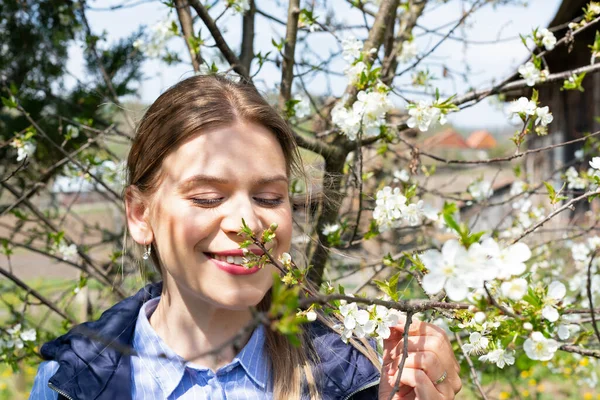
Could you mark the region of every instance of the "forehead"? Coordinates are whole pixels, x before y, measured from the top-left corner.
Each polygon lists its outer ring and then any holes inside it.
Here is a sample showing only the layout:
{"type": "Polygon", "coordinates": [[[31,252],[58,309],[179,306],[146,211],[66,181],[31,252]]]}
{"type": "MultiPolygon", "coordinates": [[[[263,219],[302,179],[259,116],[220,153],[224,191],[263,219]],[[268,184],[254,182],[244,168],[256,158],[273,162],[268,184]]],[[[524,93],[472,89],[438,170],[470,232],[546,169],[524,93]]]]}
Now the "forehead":
{"type": "Polygon", "coordinates": [[[245,122],[201,132],[182,144],[165,158],[162,167],[162,171],[167,182],[177,183],[198,174],[209,175],[234,180],[260,180],[262,176],[286,175],[287,167],[284,153],[274,133],[263,126],[255,123],[245,122]]]}

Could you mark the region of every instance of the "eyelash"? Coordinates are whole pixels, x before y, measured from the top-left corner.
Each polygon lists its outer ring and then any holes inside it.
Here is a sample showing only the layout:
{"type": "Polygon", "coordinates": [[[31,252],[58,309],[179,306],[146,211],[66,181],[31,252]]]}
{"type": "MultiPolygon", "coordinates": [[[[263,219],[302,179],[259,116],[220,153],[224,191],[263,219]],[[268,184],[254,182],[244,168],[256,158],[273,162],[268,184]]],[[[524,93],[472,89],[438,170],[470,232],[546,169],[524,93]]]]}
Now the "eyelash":
{"type": "MultiPolygon", "coordinates": [[[[201,206],[216,206],[223,200],[222,198],[214,199],[202,199],[192,198],[191,201],[195,204],[201,206]]],[[[283,198],[270,199],[258,198],[253,198],[264,205],[270,207],[275,207],[283,203],[283,198]]]]}

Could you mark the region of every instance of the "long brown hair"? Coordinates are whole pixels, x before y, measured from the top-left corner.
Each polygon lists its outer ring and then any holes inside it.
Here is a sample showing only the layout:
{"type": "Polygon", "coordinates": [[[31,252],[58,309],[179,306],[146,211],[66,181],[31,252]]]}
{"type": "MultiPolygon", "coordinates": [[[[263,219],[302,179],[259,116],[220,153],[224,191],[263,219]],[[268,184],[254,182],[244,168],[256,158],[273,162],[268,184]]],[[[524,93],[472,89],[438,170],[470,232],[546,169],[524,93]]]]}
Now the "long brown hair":
{"type": "MultiPolygon", "coordinates": [[[[203,131],[228,126],[240,121],[260,124],[270,130],[276,137],[284,153],[288,175],[301,173],[299,153],[291,129],[274,108],[269,105],[252,84],[233,81],[220,75],[199,75],[187,79],[170,88],[157,99],[146,112],[139,125],[127,160],[128,176],[128,186],[135,186],[142,195],[150,195],[156,190],[160,182],[162,162],[167,155],[193,136],[203,131]]],[[[317,395],[309,361],[311,344],[304,334],[302,338],[302,346],[294,347],[285,337],[267,328],[265,346],[270,359],[274,399],[300,399],[303,384],[307,384],[312,398],[316,399],[317,395]]],[[[270,293],[267,294],[258,306],[258,310],[268,310],[270,305],[270,293]]],[[[153,262],[160,274],[160,263],[154,247],[151,252],[153,262]]]]}

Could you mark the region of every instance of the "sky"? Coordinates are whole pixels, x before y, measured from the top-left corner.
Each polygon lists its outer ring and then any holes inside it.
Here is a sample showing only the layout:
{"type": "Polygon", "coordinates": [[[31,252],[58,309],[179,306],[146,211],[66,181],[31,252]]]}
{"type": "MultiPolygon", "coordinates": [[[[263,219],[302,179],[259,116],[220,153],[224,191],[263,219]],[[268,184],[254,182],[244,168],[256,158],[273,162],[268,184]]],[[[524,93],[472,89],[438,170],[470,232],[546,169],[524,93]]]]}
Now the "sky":
{"type": "MultiPolygon", "coordinates": [[[[454,40],[446,41],[432,53],[427,66],[433,74],[440,76],[443,64],[453,71],[466,72],[467,79],[441,80],[434,82],[443,94],[462,94],[472,87],[482,88],[489,86],[508,75],[527,59],[527,51],[518,37],[519,33],[527,34],[535,27],[546,27],[556,12],[562,0],[528,0],[527,5],[487,6],[468,19],[467,27],[456,32],[472,43],[468,45],[454,40]],[[500,42],[493,43],[500,37],[500,42]]],[[[169,9],[159,1],[147,1],[133,7],[110,11],[102,9],[125,2],[132,4],[141,3],[135,0],[98,0],[87,3],[91,8],[87,14],[93,32],[97,34],[106,32],[107,41],[112,42],[129,35],[143,26],[150,27],[168,17],[169,9]]],[[[168,42],[169,49],[178,52],[185,65],[169,66],[157,60],[149,60],[144,64],[143,73],[146,78],[139,89],[139,100],[149,104],[170,86],[193,73],[187,52],[181,39],[175,38],[168,42]]],[[[504,130],[510,127],[504,108],[496,102],[489,100],[450,116],[449,121],[456,126],[465,129],[488,129],[494,131],[504,130]]],[[[420,26],[433,29],[456,21],[462,14],[461,1],[454,0],[444,4],[440,1],[432,1],[432,5],[419,22],[420,26]]],[[[335,38],[326,32],[311,35],[304,46],[297,48],[297,57],[311,57],[310,53],[317,53],[324,57],[331,53],[339,53],[340,47],[335,38]]],[[[270,38],[284,35],[284,27],[257,15],[255,46],[255,52],[274,50],[270,38]]],[[[350,8],[344,0],[328,0],[327,4],[338,21],[344,21],[351,25],[362,24],[362,14],[350,8]]],[[[235,47],[239,46],[241,34],[241,16],[228,13],[219,21],[225,37],[235,47]]],[[[325,79],[319,78],[306,82],[308,90],[315,94],[328,90],[337,95],[342,95],[347,82],[344,77],[334,77],[329,86],[325,79]]],[[[260,89],[274,91],[281,73],[273,66],[266,64],[255,80],[260,89]]],[[[70,50],[69,72],[85,81],[82,48],[73,45],[70,50]]],[[[424,33],[418,26],[413,32],[420,53],[427,51],[438,42],[439,37],[424,33]]],[[[257,0],[258,8],[272,12],[282,19],[286,17],[284,8],[278,6],[276,1],[257,0]]],[[[410,72],[396,81],[400,88],[405,88],[411,101],[418,100],[419,96],[410,94],[410,72]]],[[[342,38],[351,35],[364,39],[366,34],[364,29],[337,33],[342,38]]],[[[340,57],[332,66],[334,70],[342,71],[345,64],[340,57]]],[[[395,103],[402,107],[405,103],[396,98],[395,103]]],[[[212,14],[219,12],[219,3],[212,14]]],[[[399,70],[409,65],[400,65],[399,70]]]]}

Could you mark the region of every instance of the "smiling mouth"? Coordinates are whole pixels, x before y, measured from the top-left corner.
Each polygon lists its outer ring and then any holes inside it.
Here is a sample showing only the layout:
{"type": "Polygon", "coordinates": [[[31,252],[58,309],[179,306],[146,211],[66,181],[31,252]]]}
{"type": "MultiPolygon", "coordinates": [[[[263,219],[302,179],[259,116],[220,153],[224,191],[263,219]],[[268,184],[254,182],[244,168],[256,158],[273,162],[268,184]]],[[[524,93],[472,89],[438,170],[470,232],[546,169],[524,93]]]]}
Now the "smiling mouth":
{"type": "Polygon", "coordinates": [[[236,265],[243,266],[246,261],[247,261],[244,257],[238,256],[228,256],[216,255],[212,253],[203,253],[209,258],[210,258],[214,259],[218,261],[225,262],[236,265]]]}
{"type": "Polygon", "coordinates": [[[257,273],[261,269],[259,265],[251,267],[244,265],[247,262],[244,257],[235,255],[226,255],[228,256],[220,255],[216,255],[213,253],[204,253],[207,258],[217,267],[221,270],[229,274],[234,275],[249,275],[257,273]]]}

